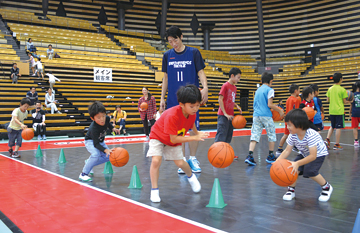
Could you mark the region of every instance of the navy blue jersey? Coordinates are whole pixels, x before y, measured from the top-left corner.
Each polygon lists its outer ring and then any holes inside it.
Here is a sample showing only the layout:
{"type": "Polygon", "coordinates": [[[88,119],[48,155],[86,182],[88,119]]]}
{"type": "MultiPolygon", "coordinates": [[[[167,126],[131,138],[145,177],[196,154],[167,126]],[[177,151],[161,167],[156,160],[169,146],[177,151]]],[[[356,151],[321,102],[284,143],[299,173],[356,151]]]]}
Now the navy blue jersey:
{"type": "Polygon", "coordinates": [[[204,60],[201,55],[199,50],[195,48],[185,46],[184,52],[178,53],[173,49],[166,52],[163,57],[162,66],[162,71],[168,74],[168,87],[167,104],[167,108],[170,108],[174,106],[178,105],[176,93],[180,86],[184,86],[189,84],[193,84],[199,87],[199,81],[198,72],[205,68],[204,60]]]}
{"type": "Polygon", "coordinates": [[[352,117],[360,117],[360,92],[354,92],[354,101],[352,103],[352,117]]]}

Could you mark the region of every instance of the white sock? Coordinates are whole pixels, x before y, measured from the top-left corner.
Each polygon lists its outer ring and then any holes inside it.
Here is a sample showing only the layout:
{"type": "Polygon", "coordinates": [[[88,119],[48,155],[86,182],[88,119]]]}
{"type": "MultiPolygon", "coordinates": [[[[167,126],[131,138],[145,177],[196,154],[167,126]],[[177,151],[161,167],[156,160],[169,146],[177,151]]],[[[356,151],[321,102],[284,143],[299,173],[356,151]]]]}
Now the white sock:
{"type": "Polygon", "coordinates": [[[186,163],[187,162],[186,157],[183,157],[183,159],[186,163]]]}
{"type": "Polygon", "coordinates": [[[192,159],[196,159],[196,157],[195,156],[191,156],[188,158],[192,159]]]}

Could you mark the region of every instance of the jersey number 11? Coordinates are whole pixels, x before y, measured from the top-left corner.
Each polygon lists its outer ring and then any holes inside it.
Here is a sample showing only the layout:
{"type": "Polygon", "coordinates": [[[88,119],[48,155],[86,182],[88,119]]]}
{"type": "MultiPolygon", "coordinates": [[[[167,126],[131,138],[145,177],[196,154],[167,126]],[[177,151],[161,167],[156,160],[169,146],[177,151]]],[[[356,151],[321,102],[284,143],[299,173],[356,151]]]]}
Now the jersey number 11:
{"type": "Polygon", "coordinates": [[[183,72],[181,71],[177,71],[177,81],[180,82],[180,81],[183,82],[183,72]]]}

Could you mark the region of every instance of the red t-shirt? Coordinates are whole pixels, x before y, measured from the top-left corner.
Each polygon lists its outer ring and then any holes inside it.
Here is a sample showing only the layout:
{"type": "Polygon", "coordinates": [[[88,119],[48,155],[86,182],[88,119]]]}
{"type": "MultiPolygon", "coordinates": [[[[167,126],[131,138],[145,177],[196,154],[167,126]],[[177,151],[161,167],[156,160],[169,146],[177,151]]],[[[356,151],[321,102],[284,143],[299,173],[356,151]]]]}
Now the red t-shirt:
{"type": "Polygon", "coordinates": [[[161,116],[156,122],[152,128],[151,127],[150,139],[154,139],[158,140],[164,144],[170,146],[178,146],[182,144],[180,143],[175,144],[170,141],[170,135],[185,136],[189,129],[193,128],[196,118],[196,114],[190,115],[187,119],[183,114],[182,109],[179,105],[171,108],[163,112],[161,116]]]}
{"type": "MultiPolygon", "coordinates": [[[[305,104],[305,107],[310,107],[314,109],[315,111],[315,107],[314,102],[312,99],[310,102],[308,102],[304,99],[301,103],[305,104]]],[[[314,122],[314,119],[310,120],[313,122],[314,122]]]]}
{"type": "Polygon", "coordinates": [[[286,113],[287,113],[293,109],[295,109],[299,108],[300,102],[300,101],[297,97],[291,96],[287,99],[286,104],[286,113]]]}
{"type": "MultiPolygon", "coordinates": [[[[237,89],[235,85],[229,84],[231,83],[227,82],[223,84],[221,89],[219,93],[219,95],[222,95],[223,97],[224,108],[227,114],[230,115],[234,116],[234,107],[237,89]]],[[[224,115],[219,105],[218,115],[224,115]]]]}

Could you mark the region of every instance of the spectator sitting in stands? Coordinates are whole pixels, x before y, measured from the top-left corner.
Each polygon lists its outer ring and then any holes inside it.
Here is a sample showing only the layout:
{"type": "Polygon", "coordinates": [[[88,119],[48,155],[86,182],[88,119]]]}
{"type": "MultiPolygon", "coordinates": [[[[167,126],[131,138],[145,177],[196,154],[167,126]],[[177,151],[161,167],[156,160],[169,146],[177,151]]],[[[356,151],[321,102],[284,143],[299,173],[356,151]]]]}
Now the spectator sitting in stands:
{"type": "Polygon", "coordinates": [[[37,94],[36,89],[34,86],[29,89],[31,90],[27,92],[26,97],[29,98],[31,103],[30,106],[34,106],[36,101],[38,101],[38,92],[37,94]]]}
{"type": "Polygon", "coordinates": [[[51,43],[48,47],[47,51],[47,55],[49,60],[53,60],[52,59],[54,55],[54,49],[53,51],[52,46],[51,43]]]}
{"type": "Polygon", "coordinates": [[[61,82],[61,80],[57,78],[53,75],[51,71],[48,71],[50,72],[45,75],[48,76],[49,76],[49,80],[50,88],[54,89],[53,88],[53,87],[56,81],[61,82]]]}
{"type": "Polygon", "coordinates": [[[43,66],[41,62],[41,58],[38,58],[38,61],[36,63],[37,71],[39,79],[41,75],[42,80],[44,80],[44,77],[43,66]]]}
{"type": "Polygon", "coordinates": [[[19,73],[19,68],[17,68],[17,63],[13,63],[13,66],[10,71],[11,73],[10,77],[12,80],[12,84],[16,83],[17,85],[18,81],[18,77],[22,75],[20,74],[19,73]]]}
{"type": "Polygon", "coordinates": [[[31,53],[29,52],[28,51],[29,60],[26,61],[29,62],[31,67],[32,72],[32,76],[33,76],[37,75],[35,73],[35,67],[36,63],[35,65],[35,60],[31,53]]]}
{"type": "Polygon", "coordinates": [[[33,43],[31,38],[29,38],[27,44],[26,42],[27,51],[28,49],[31,53],[32,52],[36,51],[36,48],[33,43]]]}
{"type": "Polygon", "coordinates": [[[119,127],[119,131],[123,130],[123,134],[126,135],[127,135],[126,130],[126,126],[125,128],[126,123],[125,123],[127,116],[127,115],[126,111],[121,110],[121,106],[117,104],[116,109],[113,114],[113,124],[114,128],[118,123],[119,127]]]}
{"type": "Polygon", "coordinates": [[[38,140],[42,140],[40,139],[46,140],[46,130],[45,117],[45,113],[42,109],[41,103],[40,101],[36,101],[36,104],[35,109],[34,109],[29,113],[32,115],[33,121],[33,128],[38,136],[38,140]]]}
{"type": "Polygon", "coordinates": [[[51,114],[54,114],[55,111],[60,114],[61,114],[60,110],[59,112],[56,106],[55,94],[52,93],[52,88],[49,87],[46,95],[45,96],[45,104],[47,108],[51,108],[51,114]]]}

